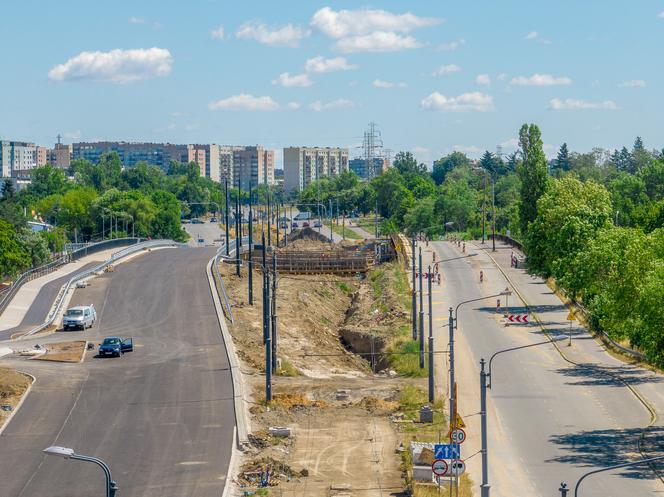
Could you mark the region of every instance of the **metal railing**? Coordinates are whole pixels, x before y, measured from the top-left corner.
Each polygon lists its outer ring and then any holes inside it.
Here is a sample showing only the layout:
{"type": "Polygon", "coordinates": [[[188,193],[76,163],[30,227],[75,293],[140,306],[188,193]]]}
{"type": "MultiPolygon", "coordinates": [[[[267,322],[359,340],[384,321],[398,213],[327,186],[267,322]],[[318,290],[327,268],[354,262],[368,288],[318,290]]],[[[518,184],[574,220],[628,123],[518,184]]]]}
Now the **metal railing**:
{"type": "Polygon", "coordinates": [[[140,243],[135,243],[130,246],[111,255],[109,259],[90,269],[72,276],[62,287],[56,298],[54,305],[46,321],[40,325],[28,331],[22,336],[29,336],[39,332],[51,326],[57,317],[62,308],[66,295],[73,284],[103,269],[114,262],[130,254],[154,247],[175,246],[179,246],[183,245],[171,240],[154,240],[140,243]]]}
{"type": "Polygon", "coordinates": [[[9,304],[16,294],[24,284],[32,280],[46,275],[58,269],[69,262],[80,259],[82,257],[115,247],[135,244],[140,243],[140,238],[119,238],[104,241],[92,244],[88,244],[69,253],[45,265],[30,269],[17,277],[10,287],[3,291],[0,295],[0,315],[4,312],[9,304]]]}

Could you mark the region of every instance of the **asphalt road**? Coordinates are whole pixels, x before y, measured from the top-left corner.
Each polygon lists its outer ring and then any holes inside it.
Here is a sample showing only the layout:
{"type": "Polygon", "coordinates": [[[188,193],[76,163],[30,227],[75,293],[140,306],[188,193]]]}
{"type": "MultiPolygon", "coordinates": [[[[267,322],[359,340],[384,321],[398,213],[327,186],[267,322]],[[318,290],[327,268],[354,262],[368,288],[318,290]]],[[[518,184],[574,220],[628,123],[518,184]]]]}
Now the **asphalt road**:
{"type": "Polygon", "coordinates": [[[44,496],[79,497],[104,494],[103,473],[92,464],[41,455],[41,450],[51,445],[71,446],[79,453],[99,457],[108,463],[120,488],[118,495],[142,497],[204,497],[221,495],[229,462],[235,420],[228,363],[204,268],[215,250],[178,248],[158,250],[115,267],[114,273],[95,278],[90,287],[75,292],[72,304],[94,302],[99,316],[98,324],[89,331],[62,332],[63,339],[84,337],[96,343],[104,336],[133,336],[136,350],[117,359],[97,359],[90,353],[82,364],[52,364],[35,361],[4,361],[3,365],[16,366],[37,376],[37,381],[23,405],[0,438],[0,496],[5,497],[44,496]]]}
{"type": "Polygon", "coordinates": [[[45,284],[41,289],[19,325],[8,330],[0,331],[0,340],[6,340],[19,331],[32,329],[38,325],[44,323],[62,286],[72,277],[100,264],[96,261],[87,264],[76,271],[56,279],[45,284]]]}
{"type": "MultiPolygon", "coordinates": [[[[492,379],[493,387],[489,392],[489,453],[492,496],[554,496],[562,479],[574,483],[584,472],[637,459],[638,440],[641,430],[649,421],[649,415],[624,385],[605,381],[569,381],[574,367],[564,361],[551,344],[499,355],[493,363],[492,379]]],[[[460,392],[460,411],[469,417],[479,411],[478,397],[465,395],[466,390],[477,386],[479,358],[487,359],[495,352],[507,348],[537,343],[546,340],[537,327],[512,326],[506,329],[495,313],[495,297],[489,300],[465,304],[459,311],[458,331],[457,374],[460,392]]],[[[441,266],[444,276],[442,311],[463,301],[497,293],[507,285],[486,255],[481,252],[476,257],[461,257],[460,250],[445,242],[430,243],[430,247],[438,253],[437,260],[446,260],[441,266]],[[488,281],[480,287],[478,275],[481,269],[488,281]]],[[[582,497],[645,496],[661,493],[663,486],[646,466],[603,474],[587,481],[583,488],[582,497]]],[[[435,332],[441,349],[447,347],[447,327],[441,325],[435,332]]],[[[520,304],[515,296],[511,296],[510,306],[517,309],[520,304]]],[[[479,473],[472,475],[475,483],[479,483],[480,477],[479,473]]],[[[536,309],[542,314],[548,309],[536,309]]],[[[478,252],[470,247],[468,252],[478,252]]]]}

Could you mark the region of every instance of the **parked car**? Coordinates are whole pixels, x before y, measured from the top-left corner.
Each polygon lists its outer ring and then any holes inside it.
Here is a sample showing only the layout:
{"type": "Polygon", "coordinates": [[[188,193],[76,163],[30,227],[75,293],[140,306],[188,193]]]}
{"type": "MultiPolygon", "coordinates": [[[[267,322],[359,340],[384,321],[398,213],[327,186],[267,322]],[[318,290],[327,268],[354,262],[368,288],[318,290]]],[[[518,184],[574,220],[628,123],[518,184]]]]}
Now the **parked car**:
{"type": "Polygon", "coordinates": [[[313,223],[313,227],[318,228],[322,226],[322,224],[320,220],[315,220],[313,223]]]}
{"type": "Polygon", "coordinates": [[[305,228],[310,227],[310,223],[308,221],[304,221],[303,224],[303,228],[305,228]]]}
{"type": "Polygon", "coordinates": [[[295,229],[299,227],[298,223],[297,222],[293,222],[292,225],[292,229],[295,229]]]}
{"type": "Polygon", "coordinates": [[[183,218],[182,220],[181,218],[181,223],[184,224],[188,224],[190,223],[190,219],[187,219],[183,218]]]}
{"type": "Polygon", "coordinates": [[[191,224],[204,224],[204,221],[196,218],[191,220],[191,224]]]}
{"type": "Polygon", "coordinates": [[[124,353],[133,351],[133,338],[129,338],[123,339],[119,337],[106,337],[99,346],[98,353],[99,357],[103,357],[110,356],[119,357],[124,353]]]}
{"type": "Polygon", "coordinates": [[[210,223],[215,223],[217,222],[217,218],[216,217],[212,217],[211,219],[210,217],[210,223]]]}
{"type": "Polygon", "coordinates": [[[63,319],[63,327],[65,331],[71,328],[75,329],[79,328],[83,330],[87,328],[91,328],[96,320],[97,315],[93,304],[86,306],[76,306],[68,309],[65,313],[63,319]]]}

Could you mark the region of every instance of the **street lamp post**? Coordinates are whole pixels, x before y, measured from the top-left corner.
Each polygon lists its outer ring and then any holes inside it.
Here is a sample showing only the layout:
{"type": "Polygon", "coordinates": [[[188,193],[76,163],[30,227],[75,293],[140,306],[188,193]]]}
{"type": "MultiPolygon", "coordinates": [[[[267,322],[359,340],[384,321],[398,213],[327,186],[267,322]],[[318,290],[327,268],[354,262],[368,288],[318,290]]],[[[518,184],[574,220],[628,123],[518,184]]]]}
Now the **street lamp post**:
{"type": "Polygon", "coordinates": [[[228,257],[230,253],[229,242],[229,194],[228,183],[228,179],[226,176],[225,181],[225,234],[226,256],[228,257]]]}
{"type": "Polygon", "coordinates": [[[58,446],[52,446],[43,450],[44,454],[60,457],[66,459],[78,460],[95,464],[103,470],[105,476],[106,488],[106,497],[114,497],[118,488],[116,483],[113,481],[110,469],[106,463],[100,459],[75,453],[74,449],[58,446]]]}
{"type": "Polygon", "coordinates": [[[411,244],[412,242],[412,248],[411,252],[412,260],[412,303],[411,307],[412,319],[412,339],[415,340],[417,339],[417,318],[416,277],[416,264],[415,259],[416,243],[415,236],[413,233],[411,244]]]}
{"type": "Polygon", "coordinates": [[[428,297],[429,315],[428,338],[428,401],[433,404],[435,395],[434,388],[434,349],[433,326],[432,297],[432,289],[431,266],[428,267],[428,297]]]}
{"type": "Polygon", "coordinates": [[[423,369],[425,365],[424,364],[424,322],[423,299],[423,277],[422,254],[422,249],[423,248],[419,247],[419,303],[420,307],[419,316],[419,353],[420,351],[419,364],[420,368],[423,369]]]}

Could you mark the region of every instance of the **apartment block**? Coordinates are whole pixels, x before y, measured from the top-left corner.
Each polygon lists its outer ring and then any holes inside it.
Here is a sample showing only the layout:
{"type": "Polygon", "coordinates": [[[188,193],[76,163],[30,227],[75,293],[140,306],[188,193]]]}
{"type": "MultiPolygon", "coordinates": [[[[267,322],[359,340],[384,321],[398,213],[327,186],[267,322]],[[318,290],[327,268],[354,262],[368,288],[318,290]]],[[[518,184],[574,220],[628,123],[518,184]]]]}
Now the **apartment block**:
{"type": "Polygon", "coordinates": [[[0,141],[0,169],[2,177],[21,177],[28,176],[30,171],[37,166],[37,148],[34,143],[13,141],[0,141]]]}
{"type": "Polygon", "coordinates": [[[41,167],[45,166],[48,162],[49,153],[49,149],[45,147],[36,146],[36,151],[35,155],[36,159],[36,167],[41,167]]]}
{"type": "Polygon", "coordinates": [[[243,190],[248,189],[251,181],[252,188],[262,184],[274,185],[274,150],[266,150],[261,146],[236,146],[231,148],[233,153],[232,166],[232,185],[237,186],[239,181],[243,190]]]}
{"type": "Polygon", "coordinates": [[[60,143],[56,143],[54,148],[49,150],[49,155],[48,162],[52,165],[59,168],[64,169],[68,169],[71,163],[72,149],[72,145],[67,145],[60,143]]]}
{"type": "Polygon", "coordinates": [[[350,170],[356,173],[362,180],[370,180],[386,171],[390,165],[389,159],[380,157],[375,157],[370,160],[363,158],[357,158],[349,161],[349,166],[350,170]]]}
{"type": "Polygon", "coordinates": [[[284,187],[286,192],[303,190],[313,181],[329,177],[337,176],[348,171],[349,166],[348,157],[349,153],[348,149],[325,147],[288,147],[283,149],[284,157],[284,187]]]}
{"type": "Polygon", "coordinates": [[[72,159],[85,159],[96,164],[105,153],[117,152],[124,167],[131,168],[141,161],[158,167],[167,172],[171,160],[183,163],[187,162],[189,157],[189,149],[187,145],[179,145],[167,143],[144,143],[122,142],[81,142],[72,144],[72,159]]]}

